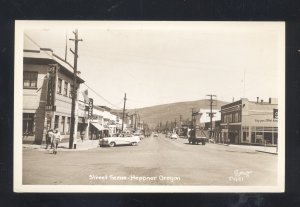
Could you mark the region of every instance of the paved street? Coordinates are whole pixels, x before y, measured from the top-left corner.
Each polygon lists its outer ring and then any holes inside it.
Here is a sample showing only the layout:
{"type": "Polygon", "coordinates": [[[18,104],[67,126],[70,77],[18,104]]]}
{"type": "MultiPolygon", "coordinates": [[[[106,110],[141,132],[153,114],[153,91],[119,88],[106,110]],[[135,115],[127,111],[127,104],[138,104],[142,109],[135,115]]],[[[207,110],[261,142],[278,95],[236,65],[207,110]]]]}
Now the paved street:
{"type": "Polygon", "coordinates": [[[276,185],[277,173],[277,155],[257,152],[251,150],[225,146],[216,144],[196,145],[192,145],[188,144],[186,139],[171,140],[163,135],[159,135],[159,137],[151,137],[143,139],[138,146],[124,146],[99,148],[83,151],[58,151],[57,155],[51,154],[51,151],[31,149],[23,149],[23,184],[104,184],[132,184],[136,185],[143,184],[186,185],[276,185]]]}

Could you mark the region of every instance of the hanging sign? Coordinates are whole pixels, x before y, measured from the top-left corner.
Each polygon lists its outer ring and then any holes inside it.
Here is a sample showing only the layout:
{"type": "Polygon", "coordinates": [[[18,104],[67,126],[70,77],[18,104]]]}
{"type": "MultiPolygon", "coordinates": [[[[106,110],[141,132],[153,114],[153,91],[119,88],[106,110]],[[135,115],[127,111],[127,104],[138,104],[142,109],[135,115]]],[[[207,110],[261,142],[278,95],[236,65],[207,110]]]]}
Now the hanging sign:
{"type": "Polygon", "coordinates": [[[88,118],[91,118],[93,115],[93,99],[91,98],[89,98],[88,109],[88,118]]]}

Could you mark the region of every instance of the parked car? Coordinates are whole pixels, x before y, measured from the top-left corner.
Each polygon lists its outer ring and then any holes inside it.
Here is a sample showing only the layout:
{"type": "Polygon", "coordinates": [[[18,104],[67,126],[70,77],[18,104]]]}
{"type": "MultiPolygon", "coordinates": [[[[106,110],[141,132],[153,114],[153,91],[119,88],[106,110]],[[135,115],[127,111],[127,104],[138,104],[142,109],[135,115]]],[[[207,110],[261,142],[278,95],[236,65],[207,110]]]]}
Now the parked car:
{"type": "Polygon", "coordinates": [[[122,133],[120,134],[113,134],[108,137],[102,138],[99,141],[100,148],[101,147],[108,146],[113,147],[119,145],[130,145],[135,146],[140,142],[140,138],[131,134],[122,133]]]}
{"type": "Polygon", "coordinates": [[[141,139],[145,138],[143,137],[145,136],[141,133],[135,133],[132,135],[137,136],[141,139]]]}
{"type": "Polygon", "coordinates": [[[176,139],[180,137],[176,134],[176,133],[172,133],[170,137],[172,139],[176,139]]]}

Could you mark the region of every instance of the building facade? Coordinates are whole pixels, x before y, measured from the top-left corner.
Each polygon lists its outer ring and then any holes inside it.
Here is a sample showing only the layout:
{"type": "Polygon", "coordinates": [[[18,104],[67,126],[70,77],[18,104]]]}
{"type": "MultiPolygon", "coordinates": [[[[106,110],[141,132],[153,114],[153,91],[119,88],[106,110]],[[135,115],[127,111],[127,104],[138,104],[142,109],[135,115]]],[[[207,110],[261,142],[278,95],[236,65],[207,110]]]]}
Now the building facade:
{"type": "Polygon", "coordinates": [[[256,102],[250,101],[247,99],[242,99],[238,101],[225,105],[221,107],[221,117],[222,141],[227,143],[238,144],[270,145],[272,146],[276,146],[278,141],[278,119],[277,115],[278,111],[278,104],[277,99],[273,98],[269,98],[269,102],[265,102],[258,98],[256,102]]]}
{"type": "Polygon", "coordinates": [[[219,142],[221,137],[221,131],[220,127],[221,117],[221,113],[219,109],[213,109],[212,111],[213,115],[212,122],[212,126],[211,126],[209,113],[210,115],[210,109],[200,109],[197,117],[199,117],[200,118],[196,119],[196,125],[200,127],[199,128],[203,130],[207,137],[211,137],[212,138],[217,142],[219,142]]]}
{"type": "MultiPolygon", "coordinates": [[[[48,129],[52,128],[56,128],[60,131],[64,138],[69,138],[70,134],[71,116],[71,107],[73,92],[73,70],[72,66],[53,53],[51,49],[40,48],[35,50],[24,50],[23,55],[23,143],[31,143],[42,144],[45,140],[45,135],[48,129]]],[[[75,133],[77,132],[78,112],[78,105],[76,102],[75,123],[75,133]]],[[[80,84],[84,82],[84,80],[77,76],[77,89],[79,89],[80,84]]]]}

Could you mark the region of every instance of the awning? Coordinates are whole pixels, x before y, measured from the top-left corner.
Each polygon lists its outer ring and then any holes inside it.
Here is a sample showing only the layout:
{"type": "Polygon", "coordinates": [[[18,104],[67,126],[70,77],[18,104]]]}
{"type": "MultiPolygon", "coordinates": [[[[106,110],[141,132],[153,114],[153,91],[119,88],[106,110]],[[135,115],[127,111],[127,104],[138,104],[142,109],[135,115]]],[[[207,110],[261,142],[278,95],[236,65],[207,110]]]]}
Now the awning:
{"type": "Polygon", "coordinates": [[[100,131],[104,130],[104,127],[97,123],[92,123],[92,122],[90,123],[100,131]]]}

